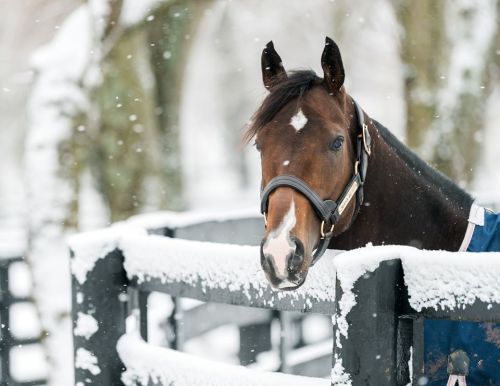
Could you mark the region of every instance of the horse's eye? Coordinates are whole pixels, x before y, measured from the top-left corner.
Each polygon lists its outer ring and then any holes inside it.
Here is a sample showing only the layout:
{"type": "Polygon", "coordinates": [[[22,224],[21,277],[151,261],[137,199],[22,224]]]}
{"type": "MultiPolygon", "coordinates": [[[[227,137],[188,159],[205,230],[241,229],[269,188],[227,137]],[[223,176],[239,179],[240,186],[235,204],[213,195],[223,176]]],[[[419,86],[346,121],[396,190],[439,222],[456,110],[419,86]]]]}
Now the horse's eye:
{"type": "Polygon", "coordinates": [[[254,142],[254,147],[255,145],[256,150],[260,152],[261,149],[259,144],[256,142],[254,142]]]}
{"type": "Polygon", "coordinates": [[[344,137],[340,136],[337,136],[332,142],[330,146],[330,149],[334,151],[338,151],[341,148],[344,141],[344,137]]]}

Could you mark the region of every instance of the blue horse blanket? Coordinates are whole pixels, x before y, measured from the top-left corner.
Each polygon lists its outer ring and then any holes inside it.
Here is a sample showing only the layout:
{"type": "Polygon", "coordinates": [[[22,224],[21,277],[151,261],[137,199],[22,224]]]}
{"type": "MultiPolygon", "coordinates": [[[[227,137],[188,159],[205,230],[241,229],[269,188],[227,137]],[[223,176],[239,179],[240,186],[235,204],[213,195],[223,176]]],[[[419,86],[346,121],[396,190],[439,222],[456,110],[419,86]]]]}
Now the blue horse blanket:
{"type": "MultiPolygon", "coordinates": [[[[488,386],[493,385],[500,386],[500,323],[461,322],[442,320],[425,320],[424,325],[424,368],[425,374],[428,379],[427,386],[445,386],[448,380],[447,367],[447,357],[451,352],[460,349],[466,352],[470,360],[470,366],[469,373],[466,379],[468,386],[488,386]]],[[[471,252],[500,252],[500,215],[473,204],[469,221],[469,226],[461,250],[471,252]]]]}

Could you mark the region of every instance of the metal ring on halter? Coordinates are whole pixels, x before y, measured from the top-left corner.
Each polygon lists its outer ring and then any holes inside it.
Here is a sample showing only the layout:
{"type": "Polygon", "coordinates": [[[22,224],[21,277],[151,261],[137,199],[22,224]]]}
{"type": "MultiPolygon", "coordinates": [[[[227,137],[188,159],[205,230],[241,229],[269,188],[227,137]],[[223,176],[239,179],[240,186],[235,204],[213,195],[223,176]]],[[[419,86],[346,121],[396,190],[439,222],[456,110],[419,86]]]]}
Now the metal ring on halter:
{"type": "Polygon", "coordinates": [[[354,174],[357,175],[359,170],[358,171],[360,162],[358,159],[355,163],[354,168],[355,170],[354,174]]]}
{"type": "Polygon", "coordinates": [[[321,224],[321,234],[322,238],[331,237],[332,233],[334,229],[335,224],[332,224],[332,225],[329,231],[325,235],[324,229],[325,221],[323,220],[321,224]]]}

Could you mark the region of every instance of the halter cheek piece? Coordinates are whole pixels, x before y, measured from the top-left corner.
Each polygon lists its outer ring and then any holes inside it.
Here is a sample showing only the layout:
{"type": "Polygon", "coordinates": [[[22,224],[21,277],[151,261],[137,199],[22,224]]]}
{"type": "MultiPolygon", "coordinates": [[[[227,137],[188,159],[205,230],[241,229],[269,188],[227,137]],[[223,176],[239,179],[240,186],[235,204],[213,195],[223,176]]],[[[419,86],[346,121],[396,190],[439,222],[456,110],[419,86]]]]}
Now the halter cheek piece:
{"type": "Polygon", "coordinates": [[[368,162],[368,158],[371,153],[371,138],[367,126],[364,121],[364,113],[358,104],[353,100],[356,112],[358,128],[360,132],[357,137],[356,146],[356,160],[354,166],[354,173],[349,182],[340,196],[336,201],[322,198],[302,180],[292,175],[280,175],[272,179],[268,184],[261,192],[261,213],[265,216],[267,215],[269,195],[275,190],[280,187],[291,187],[306,197],[312,206],[316,214],[322,222],[320,227],[321,239],[313,255],[313,259],[312,266],[324,254],[333,236],[333,230],[352,198],[356,195],[356,208],[353,219],[357,216],[363,201],[363,187],[366,176],[368,162]],[[324,230],[327,225],[327,231],[324,230]]]}

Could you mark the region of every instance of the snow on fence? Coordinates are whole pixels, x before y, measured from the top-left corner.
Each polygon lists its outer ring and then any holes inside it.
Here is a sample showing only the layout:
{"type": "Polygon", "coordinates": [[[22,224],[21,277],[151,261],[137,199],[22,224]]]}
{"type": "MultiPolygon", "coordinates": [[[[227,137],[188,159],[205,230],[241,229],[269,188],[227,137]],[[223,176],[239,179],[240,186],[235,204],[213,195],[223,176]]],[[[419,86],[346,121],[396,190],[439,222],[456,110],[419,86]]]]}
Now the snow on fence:
{"type": "Polygon", "coordinates": [[[144,217],[101,231],[75,236],[70,241],[72,257],[75,370],[76,384],[80,386],[90,381],[93,385],[168,385],[277,384],[312,385],[329,383],[323,379],[260,372],[242,367],[218,364],[166,348],[155,347],[145,342],[147,331],[142,313],[140,333],[126,330],[125,321],[129,313],[131,290],[143,293],[154,291],[206,301],[285,311],[291,310],[332,315],[335,342],[332,353],[333,359],[331,382],[336,385],[364,384],[369,378],[371,384],[397,385],[416,384],[423,373],[423,318],[461,320],[500,321],[500,254],[473,254],[421,251],[407,247],[369,247],[337,255],[329,251],[311,271],[305,285],[296,291],[282,292],[271,290],[259,266],[259,247],[223,244],[230,242],[238,244],[256,244],[262,232],[262,221],[257,218],[219,218],[214,221],[201,217],[157,215],[154,219],[144,217]],[[166,236],[202,240],[194,241],[171,238],[166,236]]]}

